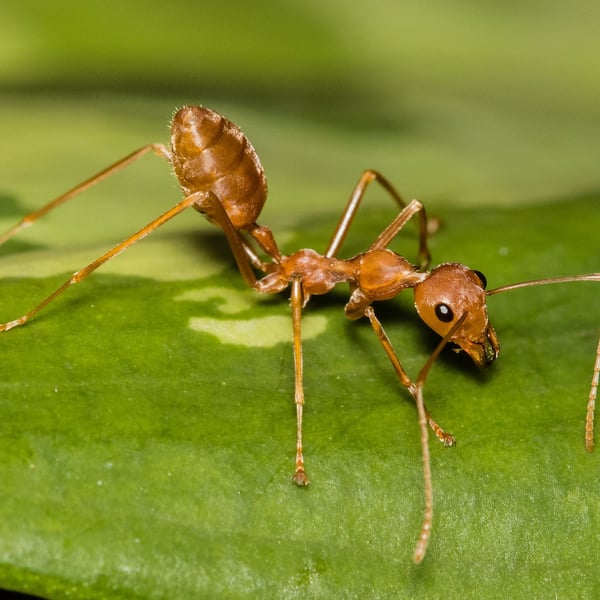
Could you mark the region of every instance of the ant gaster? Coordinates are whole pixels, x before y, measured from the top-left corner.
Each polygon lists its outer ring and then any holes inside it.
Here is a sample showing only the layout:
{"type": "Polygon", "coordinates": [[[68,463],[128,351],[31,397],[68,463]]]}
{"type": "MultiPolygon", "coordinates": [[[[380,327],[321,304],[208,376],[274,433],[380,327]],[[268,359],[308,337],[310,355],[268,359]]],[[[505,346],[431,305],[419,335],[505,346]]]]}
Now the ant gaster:
{"type": "MultiPolygon", "coordinates": [[[[177,111],[172,120],[170,147],[157,143],[144,146],[25,217],[0,238],[0,244],[51,210],[151,151],[171,163],[185,197],[172,208],[79,271],[31,310],[18,318],[0,325],[1,332],[25,323],[70,286],[81,281],[99,267],[186,209],[192,207],[223,230],[241,274],[249,286],[262,293],[274,294],[291,287],[297,430],[295,470],[292,481],[301,486],[309,485],[303,458],[302,423],[304,406],[301,313],[312,295],[324,294],[340,283],[349,283],[351,297],[345,307],[345,315],[352,320],[367,317],[401,382],[413,396],[417,406],[423,459],[424,495],[424,516],[414,555],[417,564],[424,557],[432,526],[432,490],[428,442],[428,424],[445,446],[452,446],[456,441],[434,421],[423,403],[423,389],[428,372],[444,346],[451,343],[468,354],[478,367],[489,366],[499,355],[499,342],[487,315],[486,296],[521,287],[571,281],[600,281],[600,273],[530,281],[485,291],[485,276],[458,263],[445,263],[429,271],[430,254],[427,243],[427,220],[424,206],[416,199],[406,204],[387,179],[374,170],[364,171],[323,254],[305,248],[287,256],[281,253],[270,229],[255,223],[267,198],[266,177],[255,150],[240,129],[226,118],[206,108],[190,105],[177,111]],[[373,308],[373,302],[391,299],[407,288],[413,288],[416,309],[422,320],[442,338],[414,381],[405,371],[373,308]],[[337,254],[347,234],[368,186],[375,180],[385,189],[400,209],[396,217],[363,253],[348,259],[337,258],[337,254]],[[412,217],[418,218],[419,234],[418,267],[386,247],[412,217]],[[262,259],[259,250],[268,258],[262,259]]],[[[599,342],[587,411],[585,433],[586,449],[593,448],[593,418],[600,368],[600,346],[599,342]]]]}

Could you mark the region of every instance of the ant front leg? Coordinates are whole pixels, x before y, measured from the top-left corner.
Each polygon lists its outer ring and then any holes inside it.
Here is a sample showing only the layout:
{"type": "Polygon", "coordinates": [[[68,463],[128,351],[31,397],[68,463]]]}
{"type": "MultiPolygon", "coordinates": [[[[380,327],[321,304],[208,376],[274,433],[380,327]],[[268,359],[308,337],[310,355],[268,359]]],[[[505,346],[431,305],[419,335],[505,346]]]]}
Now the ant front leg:
{"type": "Polygon", "coordinates": [[[376,316],[372,306],[368,306],[364,313],[369,319],[371,324],[393,365],[403,385],[409,390],[415,401],[417,407],[423,465],[424,499],[423,517],[420,531],[415,548],[413,558],[414,562],[419,564],[424,558],[431,533],[433,522],[433,493],[427,424],[433,428],[437,436],[447,445],[454,445],[454,438],[444,432],[430,417],[423,401],[423,389],[425,376],[420,373],[416,385],[412,382],[401,365],[388,337],[376,316]],[[445,442],[447,438],[451,439],[450,443],[445,442]]]}
{"type": "Polygon", "coordinates": [[[416,564],[420,563],[425,555],[431,533],[433,521],[433,494],[427,424],[429,424],[439,439],[447,446],[454,445],[455,441],[451,435],[444,432],[433,420],[426,409],[423,399],[423,389],[430,369],[442,350],[451,338],[463,325],[467,315],[465,312],[438,344],[419,373],[416,382],[412,382],[401,365],[388,337],[376,316],[372,306],[368,306],[363,312],[369,319],[374,330],[402,383],[412,394],[417,407],[423,466],[424,498],[424,505],[423,518],[419,536],[415,547],[413,559],[416,564]]]}
{"type": "MultiPolygon", "coordinates": [[[[402,366],[394,349],[391,342],[378,318],[376,317],[375,312],[372,306],[368,306],[364,311],[364,315],[367,316],[373,329],[390,360],[403,386],[406,387],[416,401],[417,399],[417,386],[410,378],[402,366]]],[[[442,442],[444,446],[449,447],[456,444],[455,438],[444,430],[438,424],[432,417],[425,405],[423,407],[427,422],[438,439],[442,442]]]]}
{"type": "MultiPolygon", "coordinates": [[[[338,223],[325,253],[326,258],[336,256],[347,234],[364,196],[366,189],[371,182],[376,181],[390,194],[402,210],[406,208],[407,204],[389,181],[377,171],[369,169],[365,171],[354,189],[338,223]]],[[[421,266],[426,269],[430,260],[430,254],[427,245],[427,221],[425,212],[421,204],[421,210],[419,228],[419,246],[418,259],[421,266]]]]}

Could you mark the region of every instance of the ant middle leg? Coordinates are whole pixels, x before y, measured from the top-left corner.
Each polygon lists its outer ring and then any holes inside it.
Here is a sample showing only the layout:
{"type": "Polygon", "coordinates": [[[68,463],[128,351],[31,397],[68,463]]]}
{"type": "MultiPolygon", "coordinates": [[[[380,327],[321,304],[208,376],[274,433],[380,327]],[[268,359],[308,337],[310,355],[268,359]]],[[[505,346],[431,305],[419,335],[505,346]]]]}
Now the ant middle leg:
{"type": "MultiPolygon", "coordinates": [[[[407,204],[391,183],[378,171],[371,169],[364,171],[353,191],[332,236],[325,253],[325,257],[335,257],[345,239],[369,184],[376,181],[388,192],[402,210],[406,208],[407,204]]],[[[419,246],[418,259],[421,266],[426,267],[429,262],[429,252],[427,246],[427,240],[428,232],[426,215],[424,209],[420,215],[419,232],[419,246]]]]}
{"type": "Polygon", "coordinates": [[[291,299],[293,330],[293,343],[295,378],[295,401],[297,420],[296,457],[296,462],[294,475],[292,479],[294,483],[300,486],[307,486],[309,483],[309,479],[305,471],[303,452],[303,434],[302,430],[303,424],[304,393],[303,384],[303,363],[301,329],[301,314],[303,303],[302,279],[300,275],[293,275],[291,279],[291,299]]]}

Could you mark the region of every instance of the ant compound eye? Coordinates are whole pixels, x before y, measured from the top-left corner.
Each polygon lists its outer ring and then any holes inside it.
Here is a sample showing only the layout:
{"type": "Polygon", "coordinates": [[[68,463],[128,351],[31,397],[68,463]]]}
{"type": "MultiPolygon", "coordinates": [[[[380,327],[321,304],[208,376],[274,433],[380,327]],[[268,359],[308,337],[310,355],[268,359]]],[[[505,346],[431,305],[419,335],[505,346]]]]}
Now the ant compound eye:
{"type": "Polygon", "coordinates": [[[483,289],[485,290],[487,286],[487,280],[484,274],[481,272],[477,270],[473,270],[473,273],[477,276],[481,283],[483,289]]]}
{"type": "Polygon", "coordinates": [[[450,322],[453,320],[454,316],[453,312],[449,306],[443,303],[435,305],[435,314],[438,319],[443,322],[450,322]]]}

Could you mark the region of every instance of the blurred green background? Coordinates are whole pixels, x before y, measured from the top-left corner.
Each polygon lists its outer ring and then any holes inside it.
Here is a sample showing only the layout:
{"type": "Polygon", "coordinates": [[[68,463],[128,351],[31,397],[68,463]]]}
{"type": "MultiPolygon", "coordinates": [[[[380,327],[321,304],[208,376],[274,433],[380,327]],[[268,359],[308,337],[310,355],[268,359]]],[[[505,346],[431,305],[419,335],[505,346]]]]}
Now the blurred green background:
{"type": "MultiPolygon", "coordinates": [[[[134,133],[136,142],[163,140],[173,107],[192,102],[213,106],[241,122],[260,152],[273,185],[292,180],[309,208],[322,206],[327,190],[345,190],[367,165],[385,171],[405,192],[435,203],[439,198],[464,203],[516,202],[596,189],[600,118],[597,26],[600,10],[597,3],[540,1],[485,3],[466,0],[443,3],[397,2],[287,2],[275,1],[207,3],[176,0],[170,3],[126,1],[113,6],[102,3],[25,2],[3,7],[0,28],[2,117],[5,148],[27,137],[31,162],[47,164],[49,151],[65,153],[62,165],[83,149],[66,147],[72,130],[86,126],[86,113],[92,109],[121,120],[117,131],[102,131],[114,144],[113,157],[129,149],[123,138],[134,133]],[[72,118],[51,124],[57,104],[70,107],[72,118]],[[14,102],[21,110],[9,111],[14,102]]],[[[24,160],[13,152],[5,152],[1,181],[19,183],[24,160]]]]}
{"type": "MultiPolygon", "coordinates": [[[[597,456],[585,456],[581,440],[582,416],[597,328],[597,291],[532,293],[518,309],[512,298],[498,298],[496,314],[509,338],[497,379],[477,378],[450,360],[433,370],[444,374],[429,391],[448,395],[445,418],[466,441],[451,452],[433,449],[437,508],[431,552],[418,570],[409,563],[421,509],[420,461],[413,406],[404,401],[368,328],[351,334],[343,321],[342,300],[319,306],[331,319],[327,333],[307,348],[313,370],[312,397],[323,395],[309,410],[315,487],[300,495],[288,485],[292,431],[290,346],[251,354],[204,339],[205,354],[185,328],[172,340],[173,328],[199,313],[220,318],[219,306],[185,309],[172,298],[214,271],[213,284],[238,292],[245,288],[207,225],[192,214],[184,215],[112,266],[39,321],[2,339],[2,420],[0,586],[56,598],[328,597],[597,597],[600,590],[594,559],[600,551],[597,456]],[[108,481],[105,441],[118,458],[126,457],[112,496],[102,499],[84,477],[108,481]],[[497,398],[509,401],[517,387],[544,413],[532,417],[517,399],[513,421],[497,398]],[[155,362],[162,351],[177,358],[164,373],[155,362]],[[211,251],[194,237],[198,229],[218,248],[211,251]],[[87,311],[95,302],[103,306],[98,316],[87,311]],[[343,471],[356,461],[365,472],[343,471]],[[170,491],[166,470],[179,481],[170,491]],[[211,463],[214,446],[223,452],[211,463]]],[[[48,2],[26,0],[1,6],[0,15],[0,224],[7,228],[20,216],[144,143],[167,141],[170,114],[186,102],[207,105],[238,123],[258,150],[269,180],[270,196],[262,218],[289,248],[324,245],[352,187],[365,167],[381,170],[406,197],[418,197],[445,225],[433,242],[434,260],[475,260],[495,286],[517,279],[599,270],[597,234],[600,196],[600,3],[588,1],[525,0],[521,2],[290,1],[48,2]]],[[[2,248],[3,320],[16,317],[78,267],[173,204],[181,195],[166,166],[148,157],[2,248]]],[[[364,249],[393,213],[389,200],[373,189],[349,241],[356,252],[364,249]]],[[[413,373],[429,353],[416,326],[409,325],[409,337],[398,342],[413,373]]],[[[248,316],[284,314],[286,302],[257,302],[248,316]]]]}

